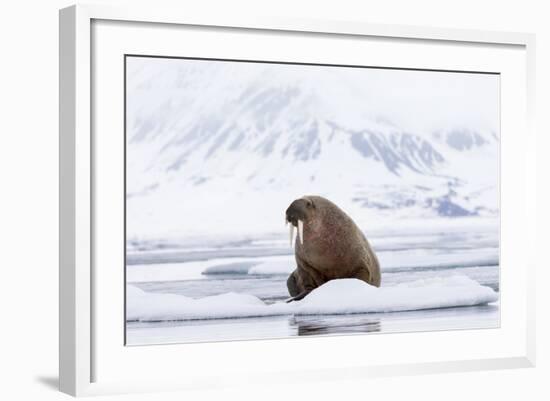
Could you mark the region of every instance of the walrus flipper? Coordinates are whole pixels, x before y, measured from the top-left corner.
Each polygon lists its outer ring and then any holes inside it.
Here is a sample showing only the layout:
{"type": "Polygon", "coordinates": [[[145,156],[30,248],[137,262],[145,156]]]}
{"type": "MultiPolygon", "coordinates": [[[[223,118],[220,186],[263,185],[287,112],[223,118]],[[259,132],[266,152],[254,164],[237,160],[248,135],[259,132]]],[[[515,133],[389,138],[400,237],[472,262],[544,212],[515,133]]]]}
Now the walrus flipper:
{"type": "Polygon", "coordinates": [[[307,274],[301,271],[297,268],[290,274],[287,280],[287,287],[291,298],[287,299],[287,303],[289,302],[301,300],[311,292],[315,287],[311,284],[307,278],[309,277],[307,274]]]}
{"type": "Polygon", "coordinates": [[[310,289],[302,291],[300,294],[299,294],[286,300],[286,303],[289,303],[293,301],[298,301],[306,297],[312,290],[310,289]]]}
{"type": "Polygon", "coordinates": [[[289,276],[287,280],[287,285],[288,291],[291,297],[293,297],[297,296],[300,292],[300,290],[297,281],[296,275],[297,273],[295,269],[289,276]]]}

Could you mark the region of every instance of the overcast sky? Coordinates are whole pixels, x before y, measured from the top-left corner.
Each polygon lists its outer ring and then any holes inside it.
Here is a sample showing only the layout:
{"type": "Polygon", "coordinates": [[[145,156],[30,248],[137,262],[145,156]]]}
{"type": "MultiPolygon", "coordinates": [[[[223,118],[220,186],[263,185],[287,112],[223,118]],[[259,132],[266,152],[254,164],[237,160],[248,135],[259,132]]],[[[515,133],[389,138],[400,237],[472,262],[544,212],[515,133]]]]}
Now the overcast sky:
{"type": "Polygon", "coordinates": [[[400,70],[370,69],[356,69],[345,74],[355,75],[354,83],[361,87],[363,94],[368,100],[370,109],[405,127],[415,130],[432,130],[451,126],[462,125],[474,128],[494,130],[498,135],[499,125],[499,75],[466,73],[400,70]]]}
{"type": "MultiPolygon", "coordinates": [[[[439,129],[468,128],[490,130],[499,136],[499,76],[490,74],[422,71],[278,64],[274,63],[261,63],[130,57],[128,63],[129,94],[144,81],[157,87],[142,96],[158,98],[155,104],[162,104],[174,97],[190,95],[193,100],[207,95],[209,104],[214,108],[214,98],[234,98],[236,90],[253,86],[294,85],[306,90],[314,90],[329,114],[334,113],[344,120],[353,121],[358,115],[386,119],[406,130],[410,130],[420,135],[427,134],[439,129]],[[174,82],[179,83],[189,81],[187,85],[182,85],[180,90],[174,92],[174,82]]],[[[140,103],[138,99],[130,97],[130,101],[140,103]]]]}

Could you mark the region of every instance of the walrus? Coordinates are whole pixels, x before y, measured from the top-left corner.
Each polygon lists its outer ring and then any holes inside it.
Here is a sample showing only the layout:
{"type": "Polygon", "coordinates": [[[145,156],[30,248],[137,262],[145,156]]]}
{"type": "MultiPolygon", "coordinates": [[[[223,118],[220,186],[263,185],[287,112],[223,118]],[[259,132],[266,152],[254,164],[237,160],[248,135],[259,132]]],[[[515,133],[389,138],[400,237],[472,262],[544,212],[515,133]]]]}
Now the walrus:
{"type": "Polygon", "coordinates": [[[362,280],[371,285],[379,287],[381,282],[381,274],[378,260],[363,233],[351,218],[335,204],[329,200],[320,196],[305,196],[292,202],[286,211],[285,224],[290,223],[290,239],[292,244],[295,228],[298,228],[298,236],[295,241],[295,258],[297,266],[287,279],[287,286],[290,296],[287,302],[301,300],[313,290],[330,280],[345,278],[356,278],[362,280]]]}

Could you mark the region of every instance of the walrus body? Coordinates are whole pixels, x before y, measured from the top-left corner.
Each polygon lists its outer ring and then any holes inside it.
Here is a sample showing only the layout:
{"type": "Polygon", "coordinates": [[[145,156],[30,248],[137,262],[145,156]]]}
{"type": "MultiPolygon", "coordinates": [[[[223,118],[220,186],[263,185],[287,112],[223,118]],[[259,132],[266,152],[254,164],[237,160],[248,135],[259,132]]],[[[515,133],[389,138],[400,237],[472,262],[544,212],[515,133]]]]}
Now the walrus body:
{"type": "Polygon", "coordinates": [[[286,212],[286,222],[291,224],[291,241],[294,227],[298,227],[298,236],[295,242],[295,256],[297,267],[289,277],[287,281],[288,290],[291,296],[290,301],[302,299],[311,291],[330,280],[345,278],[357,278],[377,287],[380,286],[381,278],[379,263],[365,236],[350,217],[336,205],[327,199],[319,196],[306,196],[291,203],[286,212]]]}

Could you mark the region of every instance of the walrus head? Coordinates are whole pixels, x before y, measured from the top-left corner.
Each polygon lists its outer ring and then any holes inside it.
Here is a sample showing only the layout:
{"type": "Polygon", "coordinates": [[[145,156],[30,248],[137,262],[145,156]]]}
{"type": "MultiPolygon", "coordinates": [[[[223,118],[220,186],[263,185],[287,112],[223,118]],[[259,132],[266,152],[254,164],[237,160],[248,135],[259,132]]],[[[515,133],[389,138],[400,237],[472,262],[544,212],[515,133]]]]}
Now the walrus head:
{"type": "Polygon", "coordinates": [[[315,212],[316,206],[312,199],[307,197],[303,197],[292,202],[286,211],[285,224],[290,223],[290,244],[293,245],[294,228],[298,227],[298,237],[302,245],[304,242],[304,237],[303,232],[304,222],[307,222],[315,212]]]}

